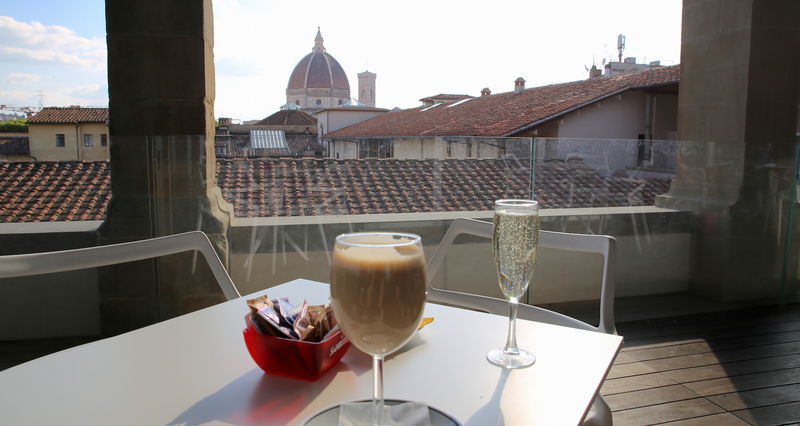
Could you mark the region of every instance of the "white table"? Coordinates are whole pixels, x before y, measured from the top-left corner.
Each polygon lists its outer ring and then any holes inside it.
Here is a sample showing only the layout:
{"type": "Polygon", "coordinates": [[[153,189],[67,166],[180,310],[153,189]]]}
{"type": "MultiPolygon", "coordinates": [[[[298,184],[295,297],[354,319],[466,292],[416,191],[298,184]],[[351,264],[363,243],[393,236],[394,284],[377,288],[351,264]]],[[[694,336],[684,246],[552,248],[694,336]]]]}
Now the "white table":
{"type": "MultiPolygon", "coordinates": [[[[222,423],[227,424],[295,424],[322,409],[343,401],[371,398],[371,358],[351,346],[343,361],[314,383],[264,374],[249,357],[242,336],[247,308],[244,297],[128,333],[59,352],[0,372],[0,425],[141,425],[222,423]]],[[[485,358],[486,351],[504,345],[507,326],[507,318],[432,304],[426,306],[425,316],[435,316],[435,321],[420,331],[401,351],[387,359],[385,366],[385,398],[422,401],[449,414],[465,425],[566,425],[579,423],[590,405],[622,343],[621,337],[520,320],[517,324],[519,346],[532,350],[538,359],[531,368],[509,371],[490,365],[485,358]]],[[[317,304],[328,303],[328,285],[302,279],[259,292],[317,304]]]]}

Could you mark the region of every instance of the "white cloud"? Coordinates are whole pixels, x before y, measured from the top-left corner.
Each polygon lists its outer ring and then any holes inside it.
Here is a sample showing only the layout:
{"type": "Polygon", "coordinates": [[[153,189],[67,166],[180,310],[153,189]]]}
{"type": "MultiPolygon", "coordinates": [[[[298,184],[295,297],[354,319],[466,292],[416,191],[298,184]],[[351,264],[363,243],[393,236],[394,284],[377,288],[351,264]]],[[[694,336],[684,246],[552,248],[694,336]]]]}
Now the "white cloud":
{"type": "Polygon", "coordinates": [[[63,26],[53,25],[47,26],[37,22],[21,22],[7,16],[0,16],[0,61],[6,62],[32,63],[57,63],[75,66],[87,71],[101,71],[105,69],[106,63],[106,47],[105,40],[97,38],[91,39],[79,36],[72,30],[63,26]]]}
{"type": "Polygon", "coordinates": [[[29,90],[0,90],[0,98],[3,104],[22,106],[34,106],[39,104],[40,99],[40,95],[43,95],[43,106],[62,106],[77,105],[89,107],[90,106],[108,106],[107,95],[105,86],[100,86],[91,85],[87,86],[68,87],[57,90],[45,91],[44,92],[29,90]]]}
{"type": "Polygon", "coordinates": [[[40,80],[41,76],[33,74],[13,72],[8,74],[5,80],[12,84],[17,84],[29,82],[36,82],[40,80]]]}

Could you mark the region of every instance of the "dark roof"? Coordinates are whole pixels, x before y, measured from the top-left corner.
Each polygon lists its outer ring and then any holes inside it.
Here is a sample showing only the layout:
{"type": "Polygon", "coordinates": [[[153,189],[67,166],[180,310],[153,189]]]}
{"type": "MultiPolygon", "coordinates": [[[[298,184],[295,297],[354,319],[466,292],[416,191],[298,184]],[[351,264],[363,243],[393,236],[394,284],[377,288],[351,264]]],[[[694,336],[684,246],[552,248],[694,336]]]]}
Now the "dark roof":
{"type": "Polygon", "coordinates": [[[555,118],[573,109],[594,103],[614,94],[628,90],[678,84],[679,78],[679,66],[652,69],[610,77],[597,78],[527,89],[519,93],[509,92],[457,101],[452,101],[434,106],[392,111],[374,118],[331,132],[325,137],[431,136],[511,136],[533,124],[555,118]]]}
{"type": "MultiPolygon", "coordinates": [[[[450,211],[489,211],[495,199],[528,197],[527,189],[530,181],[530,170],[501,160],[486,159],[410,160],[383,159],[367,160],[302,159],[218,159],[217,164],[217,182],[226,200],[232,203],[237,217],[252,217],[450,211]]],[[[111,193],[109,162],[19,162],[0,164],[0,222],[23,222],[103,219],[111,193]]],[[[655,195],[668,192],[670,178],[637,178],[600,175],[582,162],[547,162],[537,164],[535,197],[543,208],[598,207],[653,205],[655,195]]]]}
{"type": "Polygon", "coordinates": [[[281,110],[255,123],[257,125],[299,125],[316,126],[317,122],[316,118],[305,112],[298,110],[281,110]]]}
{"type": "Polygon", "coordinates": [[[0,155],[30,155],[29,136],[4,136],[0,133],[0,155]]]}
{"type": "Polygon", "coordinates": [[[27,120],[28,124],[64,124],[85,123],[106,123],[109,116],[108,108],[94,108],[72,107],[46,107],[31,118],[27,120]]]}
{"type": "Polygon", "coordinates": [[[217,158],[224,158],[228,159],[239,158],[284,157],[294,157],[315,156],[317,152],[324,152],[327,148],[317,143],[316,135],[310,134],[286,134],[285,137],[287,143],[288,149],[278,148],[255,148],[251,146],[251,139],[249,134],[215,135],[215,154],[217,158]]]}
{"type": "Polygon", "coordinates": [[[0,163],[0,222],[35,222],[60,221],[102,220],[106,214],[107,205],[111,196],[111,184],[110,167],[108,162],[28,162],[0,163]]]}

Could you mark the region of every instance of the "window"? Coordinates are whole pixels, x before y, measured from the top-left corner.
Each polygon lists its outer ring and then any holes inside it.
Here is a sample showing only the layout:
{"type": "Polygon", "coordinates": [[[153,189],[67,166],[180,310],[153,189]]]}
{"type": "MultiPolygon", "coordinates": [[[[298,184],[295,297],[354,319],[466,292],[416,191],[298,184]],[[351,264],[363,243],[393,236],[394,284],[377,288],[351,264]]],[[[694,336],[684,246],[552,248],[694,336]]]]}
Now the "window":
{"type": "Polygon", "coordinates": [[[91,134],[84,134],[84,138],[83,136],[84,142],[84,146],[87,147],[92,147],[93,145],[93,135],[91,134]]]}
{"type": "Polygon", "coordinates": [[[107,147],[108,145],[108,135],[106,134],[101,134],[100,137],[101,137],[100,142],[102,147],[107,147]]]}
{"type": "Polygon", "coordinates": [[[56,147],[64,147],[65,145],[65,135],[63,134],[56,134],[56,147]]]}
{"type": "Polygon", "coordinates": [[[321,105],[321,103],[322,103],[320,99],[317,99],[315,103],[317,104],[315,105],[321,105]]]}

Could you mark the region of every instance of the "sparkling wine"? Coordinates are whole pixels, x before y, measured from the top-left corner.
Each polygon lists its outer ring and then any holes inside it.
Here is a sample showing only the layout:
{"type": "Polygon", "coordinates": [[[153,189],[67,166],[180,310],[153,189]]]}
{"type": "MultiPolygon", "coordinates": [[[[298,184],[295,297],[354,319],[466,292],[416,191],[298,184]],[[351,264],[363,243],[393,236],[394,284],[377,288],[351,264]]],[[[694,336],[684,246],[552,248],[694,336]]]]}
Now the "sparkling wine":
{"type": "Polygon", "coordinates": [[[523,211],[510,208],[498,208],[495,212],[494,219],[493,250],[499,277],[500,289],[508,299],[519,299],[526,291],[533,273],[539,237],[540,219],[537,211],[523,211]]]}

